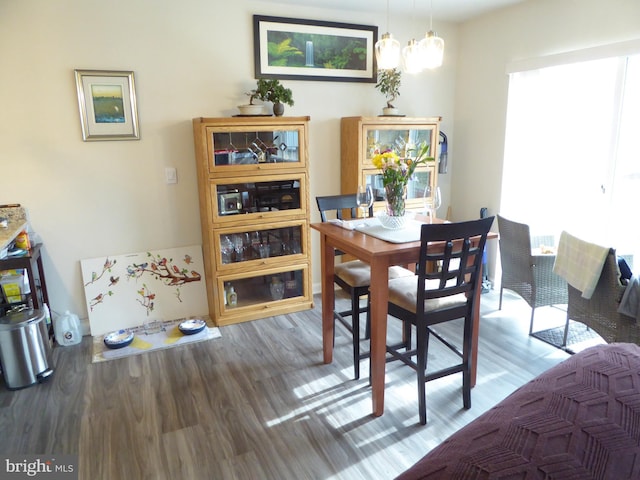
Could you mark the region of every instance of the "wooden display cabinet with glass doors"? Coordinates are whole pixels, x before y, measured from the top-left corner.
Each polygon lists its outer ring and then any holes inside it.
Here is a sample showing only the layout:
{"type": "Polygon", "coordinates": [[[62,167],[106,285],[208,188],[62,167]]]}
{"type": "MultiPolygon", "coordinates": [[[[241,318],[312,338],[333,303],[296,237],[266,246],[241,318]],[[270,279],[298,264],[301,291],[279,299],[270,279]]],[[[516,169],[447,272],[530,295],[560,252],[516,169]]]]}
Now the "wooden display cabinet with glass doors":
{"type": "Polygon", "coordinates": [[[308,125],[309,117],[233,117],[229,118],[197,118],[193,120],[204,256],[209,312],[212,319],[219,326],[312,308],[309,224],[308,125]]]}
{"type": "MultiPolygon", "coordinates": [[[[430,145],[429,156],[438,159],[438,146],[440,117],[382,117],[342,117],[341,122],[341,192],[344,194],[356,192],[359,185],[371,185],[374,195],[374,211],[379,211],[385,208],[385,192],[382,183],[381,171],[372,164],[372,157],[376,151],[382,152],[391,148],[395,149],[403,158],[416,153],[411,151],[423,142],[430,145]]],[[[434,192],[437,185],[437,160],[418,167],[407,186],[406,210],[423,211],[424,207],[423,193],[428,183],[434,192]]]]}

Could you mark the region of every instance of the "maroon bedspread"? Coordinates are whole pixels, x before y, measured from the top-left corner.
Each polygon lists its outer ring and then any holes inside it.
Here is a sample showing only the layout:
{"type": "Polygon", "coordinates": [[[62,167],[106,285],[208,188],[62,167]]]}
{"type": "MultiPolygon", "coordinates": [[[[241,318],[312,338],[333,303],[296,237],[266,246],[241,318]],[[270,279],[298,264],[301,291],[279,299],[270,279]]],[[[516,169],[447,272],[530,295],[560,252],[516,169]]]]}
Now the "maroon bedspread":
{"type": "Polygon", "coordinates": [[[604,479],[609,480],[640,479],[640,346],[619,343],[592,347],[576,354],[527,383],[497,405],[451,436],[397,478],[397,480],[434,479],[450,480],[501,479],[527,480],[532,479],[604,479]]]}

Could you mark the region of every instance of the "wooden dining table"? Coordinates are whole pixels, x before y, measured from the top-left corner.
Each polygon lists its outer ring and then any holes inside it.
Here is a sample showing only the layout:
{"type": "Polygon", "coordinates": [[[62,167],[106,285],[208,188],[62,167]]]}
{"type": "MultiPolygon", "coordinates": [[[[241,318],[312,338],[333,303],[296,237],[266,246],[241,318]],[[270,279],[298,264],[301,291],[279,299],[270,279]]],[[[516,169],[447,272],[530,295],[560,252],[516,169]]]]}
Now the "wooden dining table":
{"type": "MultiPolygon", "coordinates": [[[[311,224],[311,228],[320,232],[321,251],[322,321],[323,349],[323,359],[326,364],[331,363],[333,359],[334,317],[334,273],[335,249],[339,250],[369,264],[371,270],[370,299],[371,317],[370,351],[372,402],[374,416],[381,416],[384,411],[388,289],[388,270],[390,266],[415,264],[419,260],[420,241],[412,241],[404,243],[394,243],[379,239],[357,230],[352,230],[327,222],[311,224]]],[[[479,323],[480,288],[478,288],[474,314],[474,325],[472,343],[472,364],[471,385],[475,386],[476,378],[479,323]]],[[[489,232],[488,240],[498,238],[497,233],[489,232]]],[[[434,222],[440,223],[444,220],[434,219],[434,222]]]]}

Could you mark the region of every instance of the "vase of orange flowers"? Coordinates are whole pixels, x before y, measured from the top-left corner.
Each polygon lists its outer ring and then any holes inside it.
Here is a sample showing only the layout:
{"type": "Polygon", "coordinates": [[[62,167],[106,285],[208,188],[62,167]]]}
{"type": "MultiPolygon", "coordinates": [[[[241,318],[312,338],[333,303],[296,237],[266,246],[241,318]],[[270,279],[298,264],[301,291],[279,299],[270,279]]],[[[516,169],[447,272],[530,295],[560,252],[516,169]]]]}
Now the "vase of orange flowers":
{"type": "Polygon", "coordinates": [[[382,171],[382,180],[386,196],[386,215],[380,217],[381,223],[388,228],[399,228],[403,226],[406,212],[406,187],[416,168],[420,165],[435,160],[428,156],[430,145],[423,143],[416,148],[407,152],[407,157],[400,157],[397,152],[391,149],[383,152],[376,152],[372,159],[373,165],[382,171]]]}

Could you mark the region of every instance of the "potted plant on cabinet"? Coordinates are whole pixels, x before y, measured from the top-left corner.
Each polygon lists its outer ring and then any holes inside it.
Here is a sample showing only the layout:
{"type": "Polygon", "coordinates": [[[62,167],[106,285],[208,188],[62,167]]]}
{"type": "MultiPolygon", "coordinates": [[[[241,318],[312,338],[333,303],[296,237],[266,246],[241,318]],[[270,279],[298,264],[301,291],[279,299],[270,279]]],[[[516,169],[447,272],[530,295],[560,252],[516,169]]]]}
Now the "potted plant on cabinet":
{"type": "Polygon", "coordinates": [[[401,83],[401,71],[398,68],[379,70],[378,81],[375,87],[387,98],[387,106],[383,108],[384,115],[398,115],[398,109],[392,104],[400,94],[399,90],[401,83]]]}
{"type": "Polygon", "coordinates": [[[245,93],[249,98],[249,103],[242,105],[237,105],[241,115],[260,115],[264,114],[264,104],[254,104],[255,100],[266,101],[266,90],[265,85],[261,85],[260,80],[259,80],[256,88],[250,91],[245,93]]]}
{"type": "Polygon", "coordinates": [[[289,89],[284,87],[276,78],[272,80],[267,80],[267,92],[266,99],[273,103],[273,111],[276,116],[282,116],[284,112],[284,105],[286,104],[290,106],[294,106],[294,101],[292,97],[292,91],[289,89]]]}
{"type": "Polygon", "coordinates": [[[241,114],[250,115],[259,115],[264,113],[264,105],[255,105],[253,100],[268,101],[273,103],[273,112],[278,116],[283,114],[284,110],[284,103],[293,106],[294,102],[292,96],[292,91],[284,86],[276,79],[257,79],[256,88],[246,93],[249,97],[249,104],[237,106],[240,110],[241,114]]]}

